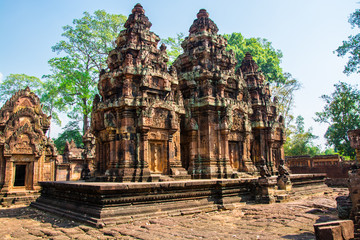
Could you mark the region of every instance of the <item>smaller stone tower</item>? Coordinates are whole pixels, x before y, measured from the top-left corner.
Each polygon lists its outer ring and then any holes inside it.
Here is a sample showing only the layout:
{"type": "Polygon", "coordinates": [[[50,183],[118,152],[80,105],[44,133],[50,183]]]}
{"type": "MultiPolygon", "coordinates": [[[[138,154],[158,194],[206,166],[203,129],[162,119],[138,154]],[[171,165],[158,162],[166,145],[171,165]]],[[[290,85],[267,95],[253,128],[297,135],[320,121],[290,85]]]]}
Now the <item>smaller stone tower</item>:
{"type": "Polygon", "coordinates": [[[40,190],[39,181],[54,181],[55,161],[57,154],[55,147],[51,140],[45,135],[50,125],[50,118],[42,112],[42,107],[38,97],[28,88],[18,91],[6,102],[0,110],[0,185],[2,196],[8,197],[8,199],[4,198],[2,201],[6,202],[7,200],[12,201],[9,196],[13,193],[22,192],[36,193],[40,190]]]}
{"type": "Polygon", "coordinates": [[[251,122],[253,139],[251,145],[251,157],[258,168],[262,158],[266,159],[266,165],[272,173],[275,173],[281,159],[284,159],[283,145],[286,139],[285,136],[283,117],[278,115],[276,97],[271,101],[271,93],[269,83],[266,83],[266,79],[253,59],[250,53],[246,53],[245,57],[238,71],[239,74],[242,74],[246,82],[251,100],[252,113],[250,117],[251,122]]]}

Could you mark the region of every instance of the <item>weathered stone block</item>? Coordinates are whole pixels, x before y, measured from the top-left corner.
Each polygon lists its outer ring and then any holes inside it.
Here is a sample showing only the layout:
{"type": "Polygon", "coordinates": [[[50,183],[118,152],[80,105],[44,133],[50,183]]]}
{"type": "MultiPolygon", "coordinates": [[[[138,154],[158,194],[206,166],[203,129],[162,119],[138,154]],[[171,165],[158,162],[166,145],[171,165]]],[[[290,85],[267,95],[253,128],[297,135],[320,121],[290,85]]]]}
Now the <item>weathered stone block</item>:
{"type": "Polygon", "coordinates": [[[314,224],[315,233],[316,237],[317,240],[349,240],[354,238],[354,225],[352,221],[353,220],[338,220],[340,221],[336,221],[321,223],[314,224]]]}

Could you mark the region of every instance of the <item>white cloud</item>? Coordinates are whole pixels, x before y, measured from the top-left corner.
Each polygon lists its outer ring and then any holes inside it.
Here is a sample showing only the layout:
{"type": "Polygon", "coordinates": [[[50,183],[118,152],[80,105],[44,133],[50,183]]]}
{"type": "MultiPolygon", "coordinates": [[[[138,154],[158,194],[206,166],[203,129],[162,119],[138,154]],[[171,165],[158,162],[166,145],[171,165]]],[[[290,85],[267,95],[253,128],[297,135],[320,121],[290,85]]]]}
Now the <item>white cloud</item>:
{"type": "Polygon", "coordinates": [[[3,78],[3,75],[0,71],[0,82],[1,82],[3,78]]]}

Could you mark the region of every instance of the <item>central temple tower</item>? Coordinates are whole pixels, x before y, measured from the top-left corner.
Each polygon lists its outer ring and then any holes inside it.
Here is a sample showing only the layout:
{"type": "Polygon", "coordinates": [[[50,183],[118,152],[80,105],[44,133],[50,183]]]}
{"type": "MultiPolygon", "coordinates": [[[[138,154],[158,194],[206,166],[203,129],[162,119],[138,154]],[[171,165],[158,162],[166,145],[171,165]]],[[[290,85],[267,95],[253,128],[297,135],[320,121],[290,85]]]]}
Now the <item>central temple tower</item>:
{"type": "Polygon", "coordinates": [[[233,176],[237,171],[252,172],[256,170],[250,159],[251,124],[248,116],[252,113],[251,102],[246,88],[246,84],[241,75],[235,74],[236,60],[233,51],[226,51],[227,40],[222,36],[217,34],[218,30],[217,26],[210,18],[206,10],[201,9],[189,30],[189,35],[182,44],[184,53],[178,57],[174,64],[178,72],[179,84],[183,95],[186,112],[183,122],[181,140],[183,161],[194,178],[227,178],[233,176]]]}

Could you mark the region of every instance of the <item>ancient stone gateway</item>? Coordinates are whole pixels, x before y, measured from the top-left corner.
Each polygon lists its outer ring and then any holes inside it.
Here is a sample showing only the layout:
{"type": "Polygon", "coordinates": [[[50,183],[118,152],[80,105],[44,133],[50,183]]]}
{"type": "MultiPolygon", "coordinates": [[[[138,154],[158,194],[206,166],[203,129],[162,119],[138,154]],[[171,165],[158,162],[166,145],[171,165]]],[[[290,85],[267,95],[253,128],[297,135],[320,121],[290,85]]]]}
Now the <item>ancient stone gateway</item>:
{"type": "Polygon", "coordinates": [[[44,136],[50,125],[50,118],[42,112],[39,98],[27,88],[18,92],[11,97],[0,110],[0,183],[2,199],[2,204],[10,204],[15,201],[31,199],[31,193],[35,193],[40,190],[39,181],[54,181],[56,151],[54,146],[50,139],[44,136]]]}
{"type": "Polygon", "coordinates": [[[125,24],[125,30],[121,31],[116,41],[117,47],[109,53],[108,62],[109,71],[101,71],[98,86],[100,95],[94,98],[91,128],[96,138],[95,169],[94,182],[42,182],[42,195],[33,205],[38,208],[67,216],[99,226],[130,221],[137,219],[167,215],[179,215],[221,209],[230,209],[249,201],[270,202],[287,200],[289,195],[324,191],[324,174],[290,176],[279,161],[283,158],[284,128],[282,117],[277,114],[276,99],[272,100],[270,90],[251,55],[247,54],[239,70],[235,71],[236,60],[233,52],[226,51],[226,39],[217,34],[218,28],[204,9],[200,10],[189,31],[189,35],[182,44],[184,51],[168,70],[166,46],[157,47],[160,38],[150,30],[151,25],[141,5],[137,3],[125,24]],[[279,178],[270,175],[279,171],[279,178]]]}

